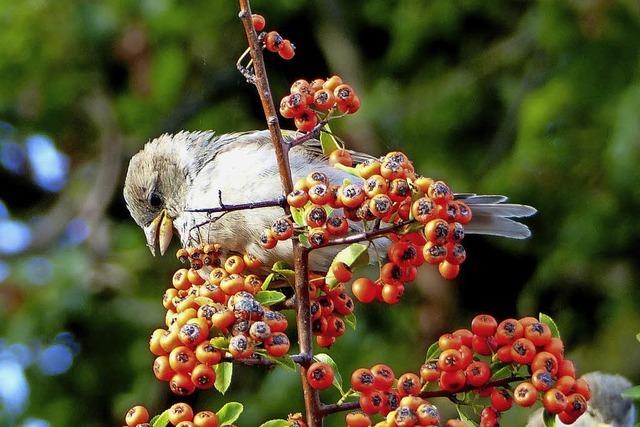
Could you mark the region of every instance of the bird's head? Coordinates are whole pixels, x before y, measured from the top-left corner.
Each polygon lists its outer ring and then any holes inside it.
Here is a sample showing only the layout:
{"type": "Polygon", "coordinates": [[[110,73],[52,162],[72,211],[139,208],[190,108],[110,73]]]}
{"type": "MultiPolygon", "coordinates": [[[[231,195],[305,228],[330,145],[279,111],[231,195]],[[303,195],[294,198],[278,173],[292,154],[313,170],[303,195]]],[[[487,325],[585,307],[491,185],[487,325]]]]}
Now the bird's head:
{"type": "Polygon", "coordinates": [[[178,135],[169,135],[165,134],[147,143],[143,150],[134,155],[130,161],[125,181],[124,196],[128,208],[134,220],[144,231],[149,248],[154,256],[157,240],[161,255],[166,251],[173,235],[173,221],[183,211],[187,192],[188,162],[185,158],[186,154],[184,141],[178,135]]]}

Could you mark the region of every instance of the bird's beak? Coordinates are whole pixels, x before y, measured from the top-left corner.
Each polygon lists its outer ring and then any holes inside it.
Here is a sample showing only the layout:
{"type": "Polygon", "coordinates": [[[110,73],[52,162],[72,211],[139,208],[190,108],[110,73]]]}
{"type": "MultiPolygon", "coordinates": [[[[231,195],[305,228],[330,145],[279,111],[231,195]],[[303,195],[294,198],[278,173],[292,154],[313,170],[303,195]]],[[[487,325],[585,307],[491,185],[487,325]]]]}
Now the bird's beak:
{"type": "Polygon", "coordinates": [[[153,256],[155,256],[155,252],[156,240],[158,240],[160,252],[161,255],[164,255],[171,241],[173,234],[173,219],[167,214],[166,210],[162,210],[154,219],[149,226],[145,227],[144,230],[148,246],[153,256]]]}

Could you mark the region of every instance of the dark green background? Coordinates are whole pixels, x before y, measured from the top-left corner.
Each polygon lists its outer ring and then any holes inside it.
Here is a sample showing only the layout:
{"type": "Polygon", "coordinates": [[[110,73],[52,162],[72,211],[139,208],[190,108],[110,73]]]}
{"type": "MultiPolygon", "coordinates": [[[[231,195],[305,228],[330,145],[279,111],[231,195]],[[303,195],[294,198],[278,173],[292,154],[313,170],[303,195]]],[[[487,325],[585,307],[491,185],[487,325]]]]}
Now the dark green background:
{"type": "MultiPolygon", "coordinates": [[[[355,368],[386,360],[399,373],[418,368],[427,345],[441,333],[464,326],[481,310],[503,317],[547,312],[557,320],[569,352],[581,372],[600,370],[625,374],[634,382],[640,381],[640,347],[634,337],[640,328],[639,268],[640,236],[640,6],[633,0],[550,1],[416,0],[321,1],[255,0],[254,10],[266,16],[268,29],[276,29],[299,47],[295,59],[288,62],[266,55],[275,97],[284,96],[288,83],[301,76],[311,79],[339,73],[359,91],[363,109],[331,126],[354,147],[378,155],[396,147],[408,153],[421,173],[447,180],[455,191],[508,194],[513,201],[535,205],[540,213],[529,221],[534,238],[520,242],[470,236],[466,242],[468,259],[457,282],[444,283],[428,265],[397,307],[358,305],[358,331],[349,331],[331,351],[345,376],[355,368]]],[[[20,425],[29,416],[46,420],[53,426],[103,426],[121,424],[127,407],[138,402],[158,412],[176,400],[151,374],[147,336],[164,321],[160,297],[177,265],[173,257],[151,258],[141,233],[129,217],[120,194],[127,160],[146,141],[164,131],[213,129],[220,133],[263,128],[260,106],[253,90],[235,71],[234,63],[246,44],[234,0],[0,1],[0,120],[14,126],[10,138],[19,143],[33,133],[49,135],[72,162],[68,184],[60,193],[41,191],[26,174],[0,169],[1,197],[13,216],[32,225],[35,243],[24,252],[3,257],[11,273],[0,285],[0,332],[5,346],[22,342],[36,353],[62,331],[72,332],[79,350],[66,374],[45,377],[34,363],[25,368],[31,391],[25,413],[11,416],[0,407],[0,425],[20,425]],[[59,243],[67,221],[79,217],[91,224],[90,237],[79,246],[59,243]],[[45,257],[53,267],[51,279],[39,287],[30,283],[33,256],[45,257]]],[[[249,427],[303,408],[297,374],[241,367],[225,397],[211,391],[198,394],[196,407],[218,409],[226,400],[241,400],[247,409],[238,424],[249,427]]],[[[505,418],[505,425],[523,425],[524,410],[505,418]]],[[[340,415],[325,424],[341,426],[340,415]]],[[[327,402],[337,396],[323,392],[327,402]]]]}

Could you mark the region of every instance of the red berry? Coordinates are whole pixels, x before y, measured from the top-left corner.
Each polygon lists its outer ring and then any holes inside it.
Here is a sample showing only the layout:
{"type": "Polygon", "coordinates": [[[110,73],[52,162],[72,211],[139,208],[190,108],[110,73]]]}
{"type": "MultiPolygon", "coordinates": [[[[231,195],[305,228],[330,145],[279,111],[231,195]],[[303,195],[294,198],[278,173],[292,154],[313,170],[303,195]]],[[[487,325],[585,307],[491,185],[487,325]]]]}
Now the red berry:
{"type": "Polygon", "coordinates": [[[358,392],[362,392],[366,393],[374,390],[374,377],[370,369],[363,368],[359,368],[352,373],[351,378],[351,387],[358,392]]]}
{"type": "Polygon", "coordinates": [[[254,27],[257,32],[261,32],[265,27],[266,23],[265,19],[262,15],[256,14],[252,14],[252,22],[254,27]]]}
{"type": "Polygon", "coordinates": [[[513,341],[519,338],[522,338],[524,334],[524,327],[515,319],[506,319],[499,324],[495,333],[496,343],[501,346],[506,345],[512,344],[513,341]]]}
{"type": "Polygon", "coordinates": [[[533,405],[536,401],[538,396],[538,392],[532,384],[528,382],[522,382],[515,388],[514,393],[514,402],[518,405],[522,407],[528,407],[533,405]]]}
{"type": "Polygon", "coordinates": [[[491,376],[491,371],[490,367],[486,362],[482,361],[471,362],[466,368],[465,371],[466,379],[467,383],[475,387],[480,387],[485,385],[489,380],[491,376]]]}
{"type": "Polygon", "coordinates": [[[520,338],[513,342],[511,349],[511,357],[515,363],[524,364],[528,364],[532,362],[536,354],[535,346],[529,339],[525,338],[520,338]]]}
{"type": "Polygon", "coordinates": [[[272,52],[278,52],[284,40],[279,34],[279,33],[275,31],[270,31],[265,38],[265,48],[272,52]]]}
{"type": "Polygon", "coordinates": [[[331,386],[334,379],[334,374],[333,370],[330,365],[322,362],[315,362],[308,368],[306,376],[307,376],[307,380],[312,387],[319,390],[323,390],[331,386]]]}
{"type": "Polygon", "coordinates": [[[278,52],[279,56],[285,60],[289,60],[293,58],[295,55],[295,45],[288,40],[286,38],[281,44],[278,50],[278,52]]]}
{"type": "Polygon", "coordinates": [[[475,334],[483,337],[487,337],[492,335],[496,332],[497,326],[497,321],[493,316],[485,314],[480,314],[475,317],[472,321],[471,326],[471,331],[475,334]]]}
{"type": "Polygon", "coordinates": [[[513,399],[510,393],[507,389],[500,387],[496,387],[492,392],[490,397],[491,401],[491,406],[498,412],[503,412],[510,409],[513,403],[513,399]]]}
{"type": "Polygon", "coordinates": [[[564,393],[555,388],[552,388],[544,393],[543,398],[543,405],[546,411],[551,412],[549,413],[557,414],[564,411],[567,406],[567,399],[564,393]]]}
{"type": "Polygon", "coordinates": [[[388,390],[392,386],[395,379],[395,375],[393,371],[389,366],[382,364],[377,364],[370,369],[374,377],[374,381],[375,385],[378,390],[388,390]]]}

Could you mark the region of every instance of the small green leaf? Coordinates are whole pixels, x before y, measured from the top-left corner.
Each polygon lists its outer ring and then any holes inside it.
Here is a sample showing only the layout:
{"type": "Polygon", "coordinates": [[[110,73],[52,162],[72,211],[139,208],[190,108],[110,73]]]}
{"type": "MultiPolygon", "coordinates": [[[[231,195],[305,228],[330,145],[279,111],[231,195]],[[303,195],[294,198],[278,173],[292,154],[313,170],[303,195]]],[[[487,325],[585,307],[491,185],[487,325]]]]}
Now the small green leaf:
{"type": "Polygon", "coordinates": [[[640,386],[635,386],[625,390],[622,394],[623,397],[628,398],[634,401],[640,401],[640,386]]]}
{"type": "Polygon", "coordinates": [[[218,420],[219,425],[231,424],[235,422],[239,417],[243,411],[244,408],[242,404],[237,402],[228,402],[217,412],[218,420]]]}
{"type": "Polygon", "coordinates": [[[214,304],[214,302],[211,298],[207,297],[199,296],[194,299],[194,300],[199,306],[212,305],[214,304]]]}
{"type": "Polygon", "coordinates": [[[306,211],[302,208],[291,208],[291,211],[292,217],[294,221],[297,225],[304,226],[306,225],[304,217],[304,211],[306,211]]]}
{"type": "Polygon", "coordinates": [[[353,176],[360,177],[360,176],[356,168],[343,165],[339,163],[335,163],[334,167],[347,173],[353,176]]]}
{"type": "Polygon", "coordinates": [[[268,289],[268,288],[270,284],[274,279],[275,277],[275,273],[270,273],[265,279],[263,283],[261,288],[263,291],[268,289]]]}
{"type": "MultiPolygon", "coordinates": [[[[333,259],[332,264],[336,262],[342,262],[351,267],[355,264],[364,262],[368,263],[368,251],[366,245],[359,243],[354,243],[339,252],[333,259]],[[363,259],[359,260],[362,256],[363,259]]],[[[325,282],[332,288],[338,285],[338,282],[331,269],[330,269],[325,278],[325,282]]]]}
{"type": "Polygon", "coordinates": [[[338,369],[337,365],[333,359],[329,355],[325,353],[319,353],[314,356],[314,360],[328,364],[333,369],[334,373],[334,378],[333,385],[340,391],[341,395],[345,395],[342,386],[342,378],[338,369]]]}
{"type": "Polygon", "coordinates": [[[225,337],[215,337],[210,340],[211,345],[216,348],[221,349],[227,350],[229,345],[229,339],[225,337]]]}
{"type": "Polygon", "coordinates": [[[549,316],[543,313],[539,313],[539,321],[542,323],[546,324],[550,328],[552,336],[555,337],[560,337],[559,329],[553,319],[549,316]]]}
{"type": "Polygon", "coordinates": [[[220,393],[225,394],[231,383],[233,372],[233,364],[230,362],[222,362],[215,365],[215,372],[216,376],[215,387],[220,393]]]}
{"type": "Polygon", "coordinates": [[[300,234],[298,237],[300,244],[301,244],[307,248],[311,247],[310,246],[308,241],[308,237],[304,234],[300,234]]]}
{"type": "Polygon", "coordinates": [[[346,324],[347,323],[354,331],[356,328],[357,320],[355,314],[353,312],[343,318],[346,324]]]}
{"type": "Polygon", "coordinates": [[[467,426],[474,427],[478,425],[472,420],[470,418],[467,414],[464,413],[460,405],[456,405],[456,407],[460,420],[464,422],[467,426]]]}
{"type": "Polygon", "coordinates": [[[283,367],[291,370],[296,372],[296,365],[294,361],[288,356],[278,357],[274,357],[270,355],[264,350],[256,350],[256,352],[266,359],[267,359],[283,367]]]}
{"type": "Polygon", "coordinates": [[[491,377],[490,381],[495,381],[506,378],[510,377],[512,374],[512,370],[510,365],[505,365],[507,366],[503,366],[496,371],[495,371],[491,377]]]}
{"type": "Polygon", "coordinates": [[[273,272],[278,274],[284,278],[289,284],[293,284],[295,279],[295,273],[288,264],[282,261],[277,261],[272,267],[273,272]]]}
{"type": "Polygon", "coordinates": [[[331,130],[328,124],[326,124],[323,129],[320,135],[320,142],[323,154],[329,156],[332,152],[341,148],[340,144],[337,141],[335,137],[331,134],[331,130]]]}
{"type": "Polygon", "coordinates": [[[169,408],[162,413],[154,417],[150,422],[150,424],[154,427],[166,427],[169,423],[169,408]]]}
{"type": "Polygon", "coordinates": [[[278,291],[273,291],[267,290],[265,291],[259,291],[255,296],[255,300],[261,304],[265,306],[269,306],[285,300],[285,295],[278,291]]]}
{"type": "Polygon", "coordinates": [[[639,332],[636,336],[636,338],[640,343],[640,334],[639,332]]]}
{"type": "Polygon", "coordinates": [[[439,354],[441,352],[437,341],[436,343],[431,344],[427,350],[425,358],[425,363],[436,358],[439,354]]]}
{"type": "Polygon", "coordinates": [[[274,419],[266,422],[260,425],[260,427],[286,427],[290,425],[288,421],[283,419],[274,419]]]}
{"type": "Polygon", "coordinates": [[[543,413],[543,417],[544,425],[547,427],[556,427],[556,418],[555,414],[550,413],[545,410],[543,413]]]}

